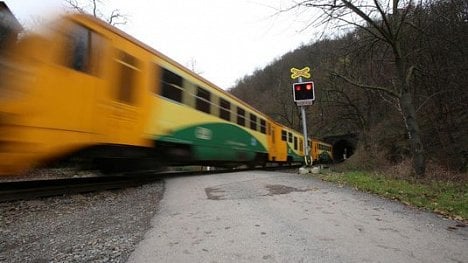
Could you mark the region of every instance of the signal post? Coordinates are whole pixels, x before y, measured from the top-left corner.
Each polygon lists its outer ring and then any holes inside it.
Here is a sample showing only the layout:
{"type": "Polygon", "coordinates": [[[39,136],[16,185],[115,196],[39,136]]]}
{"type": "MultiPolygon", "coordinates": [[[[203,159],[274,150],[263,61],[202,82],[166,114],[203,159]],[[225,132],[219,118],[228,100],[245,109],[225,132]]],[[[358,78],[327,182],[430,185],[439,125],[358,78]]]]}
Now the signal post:
{"type": "Polygon", "coordinates": [[[298,79],[298,83],[293,83],[293,97],[294,101],[299,108],[300,106],[302,122],[304,139],[305,159],[306,166],[311,166],[312,162],[310,154],[310,150],[308,140],[305,107],[312,105],[315,99],[315,91],[314,82],[310,81],[304,82],[302,78],[307,78],[307,79],[311,77],[309,67],[305,67],[302,69],[291,68],[291,79],[298,79]]]}

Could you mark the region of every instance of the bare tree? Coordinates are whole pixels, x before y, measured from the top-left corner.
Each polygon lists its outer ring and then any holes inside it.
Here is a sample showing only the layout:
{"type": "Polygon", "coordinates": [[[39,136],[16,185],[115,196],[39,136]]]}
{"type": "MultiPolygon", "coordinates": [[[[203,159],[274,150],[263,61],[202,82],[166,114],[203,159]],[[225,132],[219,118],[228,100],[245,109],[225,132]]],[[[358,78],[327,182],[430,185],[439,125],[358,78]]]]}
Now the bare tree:
{"type": "Polygon", "coordinates": [[[72,9],[77,11],[81,13],[85,13],[93,15],[93,16],[104,20],[108,23],[115,26],[118,25],[123,25],[127,23],[127,15],[121,13],[120,9],[113,9],[110,14],[103,14],[97,6],[103,4],[102,0],[87,0],[88,4],[84,4],[77,0],[64,0],[72,9]]]}
{"type": "Polygon", "coordinates": [[[413,156],[413,168],[417,176],[424,177],[426,166],[425,150],[422,142],[414,100],[414,90],[412,84],[412,80],[416,66],[408,58],[410,52],[401,45],[408,32],[407,28],[413,27],[409,18],[416,3],[412,0],[306,0],[296,2],[282,12],[302,8],[316,8],[322,11],[312,19],[308,26],[325,23],[330,25],[334,25],[338,28],[349,27],[357,28],[365,32],[372,43],[386,46],[392,59],[392,70],[388,72],[392,78],[390,84],[383,86],[364,82],[360,79],[334,70],[332,75],[356,87],[381,92],[396,99],[401,109],[402,117],[407,129],[413,156]]]}

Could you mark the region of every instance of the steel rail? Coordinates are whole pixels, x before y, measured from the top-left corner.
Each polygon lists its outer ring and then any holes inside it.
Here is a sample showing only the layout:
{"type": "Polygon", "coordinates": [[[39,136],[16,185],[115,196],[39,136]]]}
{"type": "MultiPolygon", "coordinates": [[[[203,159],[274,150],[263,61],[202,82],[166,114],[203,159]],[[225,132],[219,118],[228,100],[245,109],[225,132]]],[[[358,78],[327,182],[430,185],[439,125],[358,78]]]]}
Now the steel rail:
{"type": "MultiPolygon", "coordinates": [[[[217,169],[209,171],[167,171],[161,172],[147,171],[143,171],[106,176],[85,177],[71,178],[47,179],[0,182],[0,202],[10,201],[35,199],[43,197],[66,195],[89,192],[95,192],[107,190],[120,189],[138,186],[162,180],[172,177],[191,176],[247,171],[253,169],[217,169]]],[[[273,167],[258,168],[254,170],[270,170],[290,169],[298,166],[275,166],[273,167]]]]}

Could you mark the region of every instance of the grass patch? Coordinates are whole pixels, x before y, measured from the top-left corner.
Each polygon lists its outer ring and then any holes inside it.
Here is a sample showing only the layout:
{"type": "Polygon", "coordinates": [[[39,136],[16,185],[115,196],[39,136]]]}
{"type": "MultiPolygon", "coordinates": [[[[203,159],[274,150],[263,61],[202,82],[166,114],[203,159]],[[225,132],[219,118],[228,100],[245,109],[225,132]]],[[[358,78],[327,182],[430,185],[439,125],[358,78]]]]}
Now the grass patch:
{"type": "Polygon", "coordinates": [[[439,181],[431,181],[409,180],[390,178],[370,172],[357,172],[335,173],[332,172],[318,175],[323,180],[337,183],[343,185],[348,185],[360,190],[380,195],[391,199],[398,200],[405,204],[428,209],[456,220],[464,221],[468,220],[468,183],[445,182],[439,181]]]}

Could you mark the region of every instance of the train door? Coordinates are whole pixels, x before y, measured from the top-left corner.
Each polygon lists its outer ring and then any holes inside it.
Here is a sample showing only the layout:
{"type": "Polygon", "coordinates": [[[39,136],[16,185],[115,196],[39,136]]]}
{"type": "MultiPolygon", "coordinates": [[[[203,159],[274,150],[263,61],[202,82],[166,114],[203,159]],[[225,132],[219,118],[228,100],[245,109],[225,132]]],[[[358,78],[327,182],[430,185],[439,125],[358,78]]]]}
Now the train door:
{"type": "Polygon", "coordinates": [[[43,104],[40,111],[48,113],[41,115],[45,117],[43,127],[58,128],[57,131],[67,132],[70,134],[74,133],[74,141],[79,142],[84,140],[84,134],[93,133],[95,95],[96,89],[100,82],[99,75],[99,71],[100,67],[98,58],[102,49],[103,37],[86,27],[78,24],[72,23],[65,26],[61,39],[54,39],[54,45],[61,46],[56,50],[60,50],[57,56],[60,62],[58,65],[52,64],[43,68],[41,83],[45,86],[39,88],[43,97],[43,104]]]}
{"type": "Polygon", "coordinates": [[[272,153],[271,159],[274,155],[276,161],[283,162],[287,161],[287,147],[285,141],[282,140],[282,127],[273,123],[271,125],[271,134],[270,138],[271,144],[271,155],[272,153]]]}
{"type": "Polygon", "coordinates": [[[317,161],[318,157],[318,144],[316,140],[315,139],[311,139],[313,140],[310,140],[311,154],[312,161],[317,161]]]}
{"type": "Polygon", "coordinates": [[[144,144],[141,136],[143,129],[143,125],[142,121],[143,115],[144,98],[145,86],[143,70],[144,65],[140,59],[127,48],[125,51],[122,49],[114,49],[111,64],[112,71],[109,83],[110,85],[109,116],[107,128],[108,141],[115,144],[140,145],[144,144]]]}
{"type": "Polygon", "coordinates": [[[269,122],[267,122],[267,126],[268,144],[269,148],[268,153],[269,154],[268,159],[270,161],[276,161],[276,150],[277,152],[276,145],[276,137],[275,139],[276,130],[274,126],[269,122]]]}

